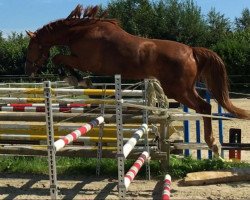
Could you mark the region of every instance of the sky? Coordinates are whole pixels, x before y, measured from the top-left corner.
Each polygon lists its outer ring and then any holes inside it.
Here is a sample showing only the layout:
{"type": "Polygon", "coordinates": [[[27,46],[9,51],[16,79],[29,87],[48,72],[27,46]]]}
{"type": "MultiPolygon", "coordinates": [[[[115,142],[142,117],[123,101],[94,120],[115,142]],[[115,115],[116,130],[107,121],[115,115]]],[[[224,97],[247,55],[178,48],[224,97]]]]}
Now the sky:
{"type": "MultiPolygon", "coordinates": [[[[81,4],[85,7],[88,5],[97,5],[102,4],[104,7],[111,0],[0,0],[0,31],[2,31],[4,37],[5,37],[12,32],[25,32],[25,30],[29,30],[34,31],[51,21],[66,17],[74,9],[77,4],[81,4]]],[[[237,17],[241,16],[241,13],[244,8],[250,8],[250,0],[194,0],[197,5],[201,7],[202,14],[206,15],[211,9],[211,8],[215,8],[217,12],[223,14],[232,21],[237,17]]]]}

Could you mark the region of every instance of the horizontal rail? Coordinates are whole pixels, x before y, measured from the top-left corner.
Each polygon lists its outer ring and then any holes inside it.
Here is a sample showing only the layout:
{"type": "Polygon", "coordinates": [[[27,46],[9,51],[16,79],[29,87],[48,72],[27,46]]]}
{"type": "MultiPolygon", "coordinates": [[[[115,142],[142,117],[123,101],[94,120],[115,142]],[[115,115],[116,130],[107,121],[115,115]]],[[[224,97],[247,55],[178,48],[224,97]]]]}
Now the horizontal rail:
{"type": "MultiPolygon", "coordinates": [[[[115,90],[113,89],[105,89],[107,90],[99,89],[74,89],[56,88],[52,88],[51,90],[52,94],[59,95],[65,94],[76,95],[98,95],[102,96],[105,95],[110,96],[114,96],[115,94],[115,90]]],[[[43,88],[0,88],[0,94],[23,93],[21,94],[43,94],[44,90],[43,88]]],[[[137,96],[142,96],[142,90],[122,90],[122,95],[125,96],[132,96],[130,97],[137,96]]]]}
{"type": "MultiPolygon", "coordinates": [[[[20,141],[18,140],[27,141],[46,141],[47,137],[47,135],[39,135],[39,133],[36,134],[38,135],[22,134],[0,134],[0,142],[3,140],[7,141],[8,140],[13,140],[20,141]]],[[[95,144],[100,141],[98,136],[82,136],[84,137],[79,137],[77,140],[77,142],[84,142],[84,145],[89,145],[89,143],[95,144]]],[[[107,143],[116,143],[117,141],[117,139],[114,134],[114,137],[104,137],[102,138],[102,142],[107,143]]],[[[65,136],[56,136],[58,135],[54,136],[54,139],[59,140],[57,139],[61,139],[65,136]]],[[[141,144],[143,144],[143,139],[141,139],[137,141],[141,144]]],[[[126,142],[131,138],[124,138],[124,141],[126,142]]],[[[152,138],[148,141],[151,143],[152,143],[154,139],[152,138]]]]}
{"type": "MultiPolygon", "coordinates": [[[[112,105],[116,103],[116,101],[112,99],[105,99],[107,100],[99,99],[63,99],[58,99],[52,98],[52,102],[55,103],[55,102],[60,103],[66,103],[68,104],[73,103],[90,104],[110,104],[112,105]]],[[[6,103],[4,104],[13,103],[44,103],[45,101],[45,99],[43,98],[18,98],[12,97],[14,98],[8,97],[10,98],[6,97],[8,98],[0,98],[0,103],[6,103]]]]}
{"type": "MultiPolygon", "coordinates": [[[[74,104],[76,103],[68,104],[62,104],[57,103],[50,105],[53,107],[84,107],[99,106],[99,105],[83,104],[74,104]]],[[[27,104],[5,104],[3,105],[3,104],[0,106],[5,106],[18,107],[43,107],[46,105],[43,103],[39,103],[41,104],[37,103],[38,104],[34,103],[35,104],[29,103],[25,103],[27,104]]]]}
{"type": "MultiPolygon", "coordinates": [[[[45,112],[45,107],[22,107],[0,106],[0,111],[11,112],[45,112]]],[[[68,107],[52,107],[52,111],[56,113],[60,112],[75,113],[84,113],[85,111],[90,109],[89,107],[88,109],[81,107],[74,107],[76,108],[68,107]]]]}
{"type": "MultiPolygon", "coordinates": [[[[209,149],[206,143],[174,143],[171,145],[173,145],[175,149],[192,149],[207,150],[209,149]]],[[[234,143],[224,143],[221,145],[221,149],[226,150],[250,150],[250,143],[242,143],[238,144],[234,143]]]]}
{"type": "MultiPolygon", "coordinates": [[[[18,122],[14,121],[0,121],[0,134],[21,134],[38,135],[36,134],[42,135],[46,135],[46,127],[45,122],[26,122],[22,121],[18,122]]],[[[55,136],[64,136],[71,131],[72,131],[76,129],[81,126],[82,126],[83,122],[79,123],[58,123],[54,125],[54,128],[55,136]]],[[[138,130],[139,124],[131,124],[129,125],[124,125],[123,129],[124,135],[124,137],[130,138],[134,132],[138,130]]],[[[105,124],[103,137],[112,137],[116,138],[116,125],[105,124]]],[[[94,137],[98,137],[99,133],[99,128],[94,128],[86,135],[89,136],[94,137]]],[[[177,130],[182,130],[184,126],[180,125],[182,126],[173,126],[175,127],[170,126],[169,132],[172,134],[173,133],[177,130]]],[[[155,134],[150,132],[149,137],[150,138],[155,138],[155,134]]],[[[149,130],[150,129],[154,128],[151,126],[149,126],[149,130]]]]}

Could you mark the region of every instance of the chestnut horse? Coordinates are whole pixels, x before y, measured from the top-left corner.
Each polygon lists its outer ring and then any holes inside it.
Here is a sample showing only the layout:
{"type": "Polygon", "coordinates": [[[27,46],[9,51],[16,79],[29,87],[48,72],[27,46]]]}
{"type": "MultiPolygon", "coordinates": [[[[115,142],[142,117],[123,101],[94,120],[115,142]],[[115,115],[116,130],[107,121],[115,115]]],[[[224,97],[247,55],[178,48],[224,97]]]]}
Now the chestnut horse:
{"type": "MultiPolygon", "coordinates": [[[[33,33],[34,32],[27,32],[30,37],[30,42],[28,48],[26,67],[26,73],[33,76],[48,58],[50,47],[57,45],[64,45],[70,47],[71,55],[57,55],[52,59],[55,65],[63,64],[69,68],[75,68],[81,71],[88,71],[101,75],[110,75],[121,74],[124,79],[141,79],[154,77],[160,81],[166,95],[185,105],[199,113],[211,115],[211,105],[202,99],[198,94],[195,88],[195,84],[197,80],[202,78],[206,83],[207,87],[217,102],[232,114],[239,118],[250,119],[250,113],[234,106],[229,98],[228,83],[228,79],[224,63],[220,57],[212,51],[204,48],[192,47],[173,41],[144,38],[132,35],[124,31],[119,25],[116,20],[96,18],[89,13],[96,13],[96,6],[86,12],[89,16],[84,15],[82,18],[74,17],[70,17],[52,22],[33,33]]],[[[204,117],[204,128],[205,140],[209,148],[218,156],[218,148],[215,142],[212,130],[211,118],[204,117]]],[[[76,12],[73,16],[79,16],[76,12]]]]}

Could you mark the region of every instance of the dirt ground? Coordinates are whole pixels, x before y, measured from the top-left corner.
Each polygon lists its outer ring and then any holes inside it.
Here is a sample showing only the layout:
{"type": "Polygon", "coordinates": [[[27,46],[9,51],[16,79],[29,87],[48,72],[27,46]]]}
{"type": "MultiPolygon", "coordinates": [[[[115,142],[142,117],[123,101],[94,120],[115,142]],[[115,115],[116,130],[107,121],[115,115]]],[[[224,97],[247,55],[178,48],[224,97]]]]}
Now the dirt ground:
{"type": "MultiPolygon", "coordinates": [[[[106,177],[99,177],[101,178],[81,176],[73,177],[66,177],[58,176],[60,192],[59,198],[64,199],[118,199],[117,186],[117,180],[106,177]]],[[[223,184],[218,184],[203,186],[185,186],[181,185],[181,180],[174,180],[171,186],[171,199],[188,199],[192,200],[199,199],[216,200],[243,199],[245,200],[250,199],[250,182],[239,182],[223,184]]],[[[49,192],[49,185],[48,176],[29,175],[11,174],[0,174],[0,199],[50,199],[49,192]]],[[[163,186],[163,181],[159,180],[135,180],[130,186],[127,195],[127,199],[161,199],[162,188],[163,186]]],[[[228,142],[228,132],[229,128],[242,128],[242,142],[246,143],[250,143],[250,122],[242,120],[224,121],[224,141],[228,142]]],[[[250,106],[250,99],[242,99],[240,100],[234,100],[235,105],[249,110],[250,106]]],[[[245,161],[250,162],[250,152],[243,151],[242,154],[242,160],[245,161]]],[[[214,120],[213,125],[214,134],[218,139],[218,122],[214,120]]],[[[191,141],[195,141],[194,122],[193,125],[191,123],[191,141]]],[[[207,151],[203,151],[203,158],[207,158],[207,151]]],[[[225,158],[229,157],[227,152],[225,152],[225,158]]],[[[213,102],[213,108],[216,112],[216,107],[213,102]]],[[[192,151],[192,152],[195,157],[196,151],[192,151]]],[[[178,133],[180,137],[182,133],[178,133]]]]}
{"type": "MultiPolygon", "coordinates": [[[[60,190],[59,197],[61,199],[118,199],[117,187],[117,183],[115,179],[91,177],[81,176],[83,177],[62,177],[58,177],[59,182],[58,182],[60,190]]],[[[171,186],[171,199],[188,199],[193,200],[197,199],[202,200],[202,199],[211,200],[221,200],[240,199],[245,200],[250,199],[250,182],[242,182],[204,186],[180,186],[180,180],[174,180],[171,186]]],[[[41,176],[13,174],[0,174],[0,199],[50,199],[49,192],[49,182],[47,176],[41,176]]],[[[161,199],[163,183],[162,181],[152,180],[149,181],[145,180],[135,180],[130,186],[126,194],[127,199],[161,199]]]]}

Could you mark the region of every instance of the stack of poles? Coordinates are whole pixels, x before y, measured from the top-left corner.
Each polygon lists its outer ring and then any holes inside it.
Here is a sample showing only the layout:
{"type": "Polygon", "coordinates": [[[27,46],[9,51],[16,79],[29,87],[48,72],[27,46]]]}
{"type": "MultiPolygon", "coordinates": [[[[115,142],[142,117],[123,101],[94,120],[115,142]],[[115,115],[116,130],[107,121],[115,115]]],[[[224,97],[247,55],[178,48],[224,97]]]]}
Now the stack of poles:
{"type": "MultiPolygon", "coordinates": [[[[33,111],[34,112],[44,112],[45,110],[45,105],[46,104],[42,103],[9,103],[5,105],[0,107],[1,110],[11,112],[9,111],[29,112],[33,111]]],[[[100,105],[83,104],[79,103],[52,103],[52,111],[53,113],[58,112],[68,112],[68,111],[80,113],[86,108],[95,108],[100,105]]],[[[103,93],[111,95],[114,95],[115,90],[110,89],[106,90],[100,89],[74,89],[76,90],[68,89],[55,89],[51,88],[51,93],[53,94],[57,93],[58,94],[64,94],[66,93],[75,94],[74,91],[78,94],[98,95],[102,95],[103,93]]],[[[42,88],[0,88],[0,93],[8,92],[12,93],[16,93],[37,94],[41,94],[42,90],[42,88]]],[[[126,96],[142,96],[142,90],[124,90],[123,89],[122,94],[126,96]]],[[[26,135],[22,135],[23,137],[28,138],[30,136],[26,135]]],[[[6,137],[11,138],[6,135],[3,135],[3,137],[8,138],[6,137]]],[[[38,99],[43,99],[43,102],[44,102],[44,98],[40,98],[38,99]]],[[[12,138],[16,136],[12,134],[12,138]]],[[[31,138],[29,139],[34,139],[34,137],[30,137],[31,138]]],[[[21,98],[17,98],[17,100],[19,99],[21,98]]],[[[31,100],[33,99],[32,97],[31,100]]],[[[36,99],[38,98],[33,98],[36,99]]]]}
{"type": "MultiPolygon", "coordinates": [[[[188,120],[185,120],[184,123],[184,141],[185,143],[189,143],[190,141],[190,125],[188,120]]],[[[201,143],[201,135],[200,120],[196,120],[196,143],[201,143]]],[[[218,119],[219,129],[219,141],[222,145],[223,141],[223,124],[222,119],[218,119]]],[[[209,92],[204,88],[205,92],[205,97],[206,101],[210,104],[211,102],[211,96],[209,92]]],[[[218,104],[218,114],[220,117],[223,113],[223,111],[222,107],[218,104]]],[[[197,159],[201,160],[201,150],[197,150],[197,159]]],[[[190,155],[190,151],[189,149],[185,149],[184,154],[185,156],[189,156],[190,155]]],[[[210,150],[208,150],[208,158],[211,159],[212,157],[212,151],[210,150]]],[[[190,109],[186,106],[184,106],[183,109],[183,111],[187,113],[189,110],[190,109]]],[[[197,87],[198,89],[202,87],[203,86],[199,83],[197,83],[197,87]]],[[[221,155],[224,159],[224,152],[225,151],[221,150],[221,155]]]]}
{"type": "MultiPolygon", "coordinates": [[[[0,111],[13,112],[45,112],[45,105],[44,103],[45,99],[43,98],[3,98],[2,100],[12,99],[13,102],[18,101],[16,102],[29,101],[41,102],[42,103],[8,103],[0,106],[0,111]]],[[[99,103],[94,105],[92,104],[76,103],[51,103],[53,113],[59,112],[70,113],[83,113],[84,110],[88,111],[92,109],[100,107],[99,103]]],[[[74,95],[78,94],[93,95],[115,95],[115,89],[71,89],[51,88],[51,94],[70,94],[74,95]]],[[[43,91],[43,88],[0,88],[0,94],[7,94],[5,93],[14,94],[39,94],[41,95],[43,91]]],[[[135,97],[142,96],[142,90],[123,90],[122,93],[125,96],[135,97]]],[[[113,104],[116,102],[113,100],[109,101],[113,104]]],[[[73,102],[74,100],[70,98],[69,102],[73,102]]],[[[28,135],[22,135],[28,139],[28,135]]],[[[3,137],[7,138],[7,135],[3,135],[3,137]]],[[[93,98],[89,101],[94,100],[93,98]]]]}
{"type": "MultiPolygon", "coordinates": [[[[97,108],[103,103],[114,105],[116,101],[107,99],[108,100],[98,99],[80,99],[60,98],[54,97],[56,98],[52,99],[53,112],[76,113],[82,113],[91,109],[97,108]],[[77,103],[72,104],[72,102],[79,102],[77,103]]],[[[15,112],[45,112],[44,102],[44,98],[41,97],[37,98],[13,97],[0,97],[0,111],[15,112]]],[[[51,90],[52,94],[57,95],[80,95],[111,96],[115,96],[115,89],[70,89],[52,88],[51,90]]],[[[31,94],[33,95],[42,94],[43,90],[42,88],[0,88],[0,94],[16,95],[17,94],[31,94]]],[[[135,97],[142,97],[142,90],[123,90],[122,93],[124,96],[135,97]]]]}
{"type": "MultiPolygon", "coordinates": [[[[22,122],[21,124],[17,124],[14,122],[2,122],[0,125],[0,140],[10,140],[27,142],[34,141],[35,143],[40,142],[47,139],[46,132],[46,123],[40,122],[34,122],[31,124],[28,122],[22,122]]],[[[55,133],[54,138],[57,139],[62,138],[68,132],[75,129],[80,126],[80,123],[75,124],[75,123],[69,123],[64,124],[58,124],[54,126],[54,131],[55,133]]],[[[102,141],[106,143],[107,146],[113,146],[116,142],[116,134],[115,136],[116,129],[115,125],[109,125],[104,128],[105,133],[103,136],[102,141]]],[[[98,128],[93,128],[88,134],[82,137],[78,138],[77,142],[84,142],[84,145],[96,145],[96,142],[98,142],[98,132],[99,132],[98,128]]],[[[123,128],[124,134],[124,141],[128,141],[130,138],[132,133],[138,129],[138,125],[128,125],[123,128]]],[[[152,135],[149,140],[150,142],[154,139],[152,135]]],[[[140,140],[141,144],[143,142],[141,138],[140,140]]]]}

